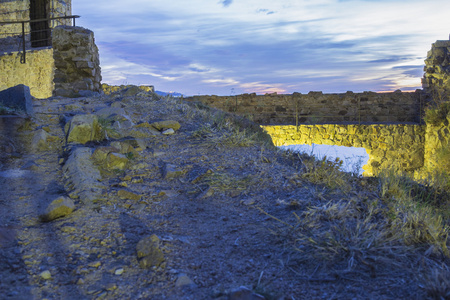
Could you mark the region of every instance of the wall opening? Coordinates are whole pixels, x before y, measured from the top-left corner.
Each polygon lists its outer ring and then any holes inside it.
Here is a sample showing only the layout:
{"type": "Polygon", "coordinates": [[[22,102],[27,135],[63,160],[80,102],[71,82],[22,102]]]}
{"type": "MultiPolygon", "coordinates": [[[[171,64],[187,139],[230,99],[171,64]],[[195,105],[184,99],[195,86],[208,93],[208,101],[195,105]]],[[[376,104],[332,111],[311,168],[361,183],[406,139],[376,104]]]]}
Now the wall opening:
{"type": "MultiPolygon", "coordinates": [[[[37,22],[30,22],[31,32],[31,46],[35,48],[36,47],[42,47],[51,46],[51,35],[49,25],[49,21],[41,21],[37,22]]],[[[30,20],[38,20],[50,18],[48,13],[49,9],[48,4],[48,0],[30,0],[30,20]]]]}

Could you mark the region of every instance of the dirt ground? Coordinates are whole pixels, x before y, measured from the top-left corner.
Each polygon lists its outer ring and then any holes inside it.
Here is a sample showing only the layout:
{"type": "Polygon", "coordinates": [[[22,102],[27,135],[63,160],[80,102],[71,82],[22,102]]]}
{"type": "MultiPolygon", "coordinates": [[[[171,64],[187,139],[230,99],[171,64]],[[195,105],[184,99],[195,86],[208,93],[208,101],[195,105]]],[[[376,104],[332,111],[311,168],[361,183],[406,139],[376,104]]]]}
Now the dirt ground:
{"type": "MultiPolygon", "coordinates": [[[[11,139],[9,148],[4,145],[0,167],[0,291],[1,299],[231,299],[429,299],[420,274],[427,256],[416,254],[405,263],[387,256],[369,264],[354,263],[354,257],[345,257],[339,260],[320,259],[297,248],[294,234],[296,219],[311,205],[319,206],[332,201],[348,200],[353,193],[326,193],[322,187],[305,182],[297,183],[291,177],[301,171],[301,163],[278,150],[231,136],[197,112],[169,100],[140,97],[119,96],[74,99],[56,98],[35,101],[35,118],[20,134],[27,136],[42,128],[59,139],[52,151],[31,151],[11,139]],[[40,222],[39,216],[43,203],[60,195],[68,195],[68,187],[62,168],[71,150],[64,146],[63,118],[80,113],[90,113],[113,103],[119,103],[135,123],[176,119],[182,126],[172,135],[161,135],[148,138],[148,147],[132,159],[132,166],[125,171],[104,173],[102,183],[107,187],[103,193],[103,200],[88,205],[81,199],[74,199],[77,208],[71,215],[48,222],[40,222]],[[149,268],[141,268],[136,253],[136,246],[141,239],[157,235],[164,258],[163,264],[149,268]],[[139,196],[137,200],[121,196],[119,190],[125,190],[139,196]],[[167,176],[167,169],[174,170],[173,176],[167,176]]],[[[110,143],[104,141],[86,145],[93,148],[110,143]]]]}

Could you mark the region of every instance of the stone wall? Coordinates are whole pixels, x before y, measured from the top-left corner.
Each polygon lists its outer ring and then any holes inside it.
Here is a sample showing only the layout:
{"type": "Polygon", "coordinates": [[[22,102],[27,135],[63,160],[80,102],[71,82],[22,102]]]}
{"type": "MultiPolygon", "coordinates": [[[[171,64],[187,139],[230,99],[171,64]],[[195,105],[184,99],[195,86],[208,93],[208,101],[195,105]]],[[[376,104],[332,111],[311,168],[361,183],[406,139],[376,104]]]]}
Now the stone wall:
{"type": "Polygon", "coordinates": [[[449,149],[450,141],[450,126],[448,121],[444,121],[439,124],[434,125],[432,124],[427,124],[426,128],[425,137],[426,141],[424,151],[424,162],[425,160],[424,169],[416,175],[416,177],[425,178],[432,175],[436,171],[444,171],[449,172],[449,170],[444,170],[438,154],[442,149],[449,149]]]}
{"type": "MultiPolygon", "coordinates": [[[[450,96],[450,40],[439,40],[432,44],[432,49],[428,51],[424,69],[425,73],[422,81],[422,85],[425,91],[431,92],[433,97],[442,98],[440,97],[450,96]]],[[[435,99],[437,102],[443,99],[435,99]]]]}
{"type": "MultiPolygon", "coordinates": [[[[0,1],[0,22],[21,21],[31,20],[30,11],[30,0],[9,0],[9,1],[0,1]]],[[[18,51],[19,43],[21,43],[22,27],[22,23],[18,23],[14,24],[6,24],[0,25],[0,52],[6,53],[10,53],[14,51],[18,51]]],[[[71,0],[53,0],[47,2],[47,17],[52,18],[57,17],[68,16],[72,14],[71,0]]],[[[60,20],[53,20],[49,21],[49,28],[54,28],[59,25],[70,25],[72,21],[69,19],[62,19],[60,20]]],[[[30,36],[30,23],[25,23],[26,43],[26,49],[31,49],[30,36]]]]}
{"type": "MultiPolygon", "coordinates": [[[[107,95],[109,95],[116,92],[126,90],[133,87],[136,87],[136,86],[132,85],[123,85],[117,86],[113,85],[109,85],[105,83],[104,82],[101,86],[103,92],[107,95]]],[[[137,87],[138,89],[143,91],[144,92],[154,92],[154,86],[141,85],[137,87]]]]}
{"type": "Polygon", "coordinates": [[[81,27],[59,26],[52,31],[55,66],[56,67],[54,80],[55,86],[54,95],[59,96],[70,97],[86,95],[92,92],[101,92],[101,74],[98,47],[96,46],[93,32],[87,29],[81,27]]]}
{"type": "MultiPolygon", "coordinates": [[[[30,3],[29,5],[29,0],[23,1],[25,0],[18,0],[14,1],[9,1],[3,2],[5,1],[0,2],[0,22],[14,21],[21,20],[27,20],[30,18],[29,9],[30,3]]],[[[5,37],[10,36],[10,33],[22,33],[22,24],[11,24],[9,25],[4,25],[0,26],[0,39],[5,37]]],[[[29,31],[29,26],[27,26],[25,30],[29,31]]]]}
{"type": "Polygon", "coordinates": [[[323,124],[321,125],[279,126],[260,126],[271,136],[275,146],[302,144],[319,144],[345,146],[362,147],[366,149],[369,155],[369,162],[364,168],[364,176],[371,176],[377,175],[383,169],[393,168],[398,172],[406,171],[410,173],[423,167],[424,161],[425,126],[421,125],[410,125],[406,124],[388,125],[377,124],[371,125],[347,125],[323,124]]]}
{"type": "Polygon", "coordinates": [[[189,101],[198,101],[213,107],[245,116],[260,124],[281,124],[286,125],[305,124],[350,122],[354,123],[365,122],[419,122],[425,97],[420,89],[415,92],[404,92],[378,93],[372,92],[356,93],[350,92],[338,94],[324,94],[320,92],[311,92],[307,94],[296,93],[288,95],[268,94],[264,95],[248,94],[233,96],[197,96],[184,98],[189,101]]]}
{"type": "Polygon", "coordinates": [[[54,72],[53,49],[41,49],[43,50],[27,51],[27,64],[20,64],[20,54],[17,52],[0,56],[0,90],[2,90],[21,84],[27,85],[30,89],[31,95],[37,98],[46,98],[51,97],[54,85],[53,80],[54,72]]]}

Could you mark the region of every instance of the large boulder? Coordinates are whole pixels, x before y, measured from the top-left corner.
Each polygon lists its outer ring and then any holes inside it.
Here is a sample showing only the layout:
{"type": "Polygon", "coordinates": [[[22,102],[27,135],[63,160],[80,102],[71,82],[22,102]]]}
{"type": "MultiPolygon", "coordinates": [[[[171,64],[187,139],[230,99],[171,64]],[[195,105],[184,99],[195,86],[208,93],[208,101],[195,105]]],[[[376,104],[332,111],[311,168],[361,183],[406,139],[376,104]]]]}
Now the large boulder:
{"type": "Polygon", "coordinates": [[[23,113],[29,115],[33,115],[33,108],[31,96],[29,87],[22,84],[14,87],[9,88],[0,92],[0,105],[6,108],[11,110],[16,113],[23,113]]]}
{"type": "Polygon", "coordinates": [[[65,163],[63,168],[64,176],[66,180],[66,187],[70,192],[69,196],[72,198],[78,198],[85,204],[91,204],[97,200],[102,199],[102,193],[106,187],[101,182],[102,177],[99,170],[93,163],[91,159],[92,153],[92,149],[85,147],[73,149],[68,159],[65,163]]]}
{"type": "Polygon", "coordinates": [[[90,114],[85,115],[76,115],[66,124],[65,129],[67,139],[67,143],[77,143],[84,144],[90,141],[98,141],[104,139],[104,133],[101,126],[98,121],[98,116],[90,114]]]}

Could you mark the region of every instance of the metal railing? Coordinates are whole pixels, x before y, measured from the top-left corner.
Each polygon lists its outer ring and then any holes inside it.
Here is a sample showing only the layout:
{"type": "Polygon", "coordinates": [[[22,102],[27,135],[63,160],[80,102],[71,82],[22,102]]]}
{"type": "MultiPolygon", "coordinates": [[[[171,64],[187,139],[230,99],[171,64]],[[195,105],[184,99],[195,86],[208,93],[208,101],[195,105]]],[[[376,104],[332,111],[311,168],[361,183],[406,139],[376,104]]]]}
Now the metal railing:
{"type": "Polygon", "coordinates": [[[27,42],[31,43],[30,47],[33,48],[51,46],[51,32],[52,28],[48,26],[48,22],[51,21],[61,20],[65,19],[72,20],[72,26],[76,26],[75,19],[81,17],[77,15],[72,15],[70,16],[66,16],[56,17],[41,19],[27,20],[21,21],[14,21],[0,22],[0,26],[10,25],[17,24],[21,24],[21,32],[8,32],[3,34],[7,38],[19,38],[18,52],[21,54],[20,63],[25,64],[26,62],[26,58],[27,42]],[[31,23],[41,23],[44,25],[42,29],[32,29],[31,23]],[[30,30],[26,30],[26,24],[30,24],[29,29],[30,30]],[[29,41],[27,40],[27,36],[30,36],[29,41]]]}

